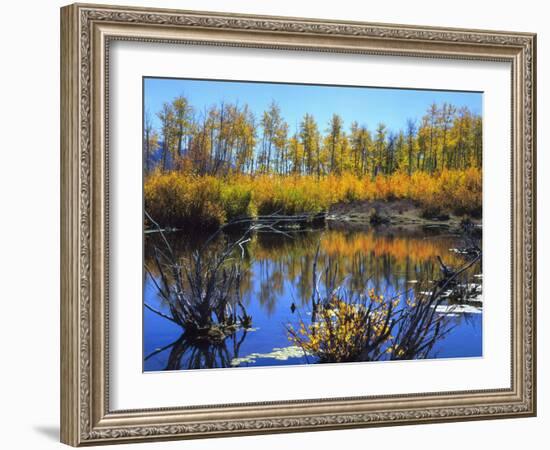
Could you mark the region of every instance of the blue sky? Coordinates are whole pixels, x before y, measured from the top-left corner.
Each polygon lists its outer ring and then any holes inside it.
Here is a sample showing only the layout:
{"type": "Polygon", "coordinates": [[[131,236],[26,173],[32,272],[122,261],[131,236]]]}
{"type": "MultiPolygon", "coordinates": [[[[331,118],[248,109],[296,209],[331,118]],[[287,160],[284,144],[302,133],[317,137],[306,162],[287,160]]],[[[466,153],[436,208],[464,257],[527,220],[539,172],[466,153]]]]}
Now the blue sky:
{"type": "Polygon", "coordinates": [[[404,129],[408,118],[420,120],[431,103],[441,104],[445,101],[458,107],[467,106],[473,113],[482,114],[482,93],[401,89],[391,88],[350,87],[244,82],[179,79],[144,78],[144,109],[149,112],[155,128],[159,128],[159,123],[156,113],[160,110],[163,103],[179,95],[185,95],[198,113],[221,101],[242,104],[247,103],[258,119],[274,99],[279,104],[283,118],[288,122],[292,134],[306,112],[313,114],[322,132],[324,132],[333,113],[341,115],[344,121],[346,131],[354,119],[361,125],[367,125],[370,130],[374,130],[379,122],[383,122],[391,130],[396,131],[404,129]]]}

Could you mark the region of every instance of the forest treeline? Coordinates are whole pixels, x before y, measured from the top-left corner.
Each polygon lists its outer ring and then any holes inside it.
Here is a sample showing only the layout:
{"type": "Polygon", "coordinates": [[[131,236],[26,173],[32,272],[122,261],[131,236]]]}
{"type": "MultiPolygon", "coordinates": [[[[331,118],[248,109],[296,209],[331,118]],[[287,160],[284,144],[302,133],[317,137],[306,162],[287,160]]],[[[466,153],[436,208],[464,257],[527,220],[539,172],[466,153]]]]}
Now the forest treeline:
{"type": "Polygon", "coordinates": [[[420,119],[408,119],[404,129],[392,130],[380,122],[371,130],[359,121],[345,124],[341,116],[335,113],[327,124],[319,124],[313,115],[306,112],[293,134],[278,105],[275,101],[258,118],[247,104],[227,103],[222,102],[200,112],[184,96],[179,96],[166,103],[157,114],[159,127],[155,129],[151,116],[146,114],[144,122],[144,146],[146,171],[158,170],[184,169],[200,175],[254,174],[309,175],[321,176],[348,172],[361,177],[393,174],[399,171],[410,175],[417,171],[432,173],[444,170],[463,170],[471,167],[480,168],[482,164],[482,118],[465,107],[458,108],[448,103],[432,104],[420,119]]]}
{"type": "Polygon", "coordinates": [[[327,124],[320,125],[312,114],[306,112],[293,134],[279,107],[274,101],[258,118],[247,104],[220,103],[202,111],[195,109],[185,96],[179,96],[165,103],[157,114],[159,127],[155,127],[149,114],[144,117],[144,149],[146,177],[144,186],[145,208],[162,225],[178,227],[198,226],[214,228],[237,217],[278,213],[287,215],[328,211],[334,204],[373,200],[409,199],[423,208],[427,216],[437,216],[446,211],[480,217],[481,212],[482,182],[482,119],[467,108],[459,108],[447,103],[431,105],[422,117],[409,119],[404,129],[395,131],[380,122],[372,131],[358,120],[346,125],[340,115],[334,113],[327,124]]]}

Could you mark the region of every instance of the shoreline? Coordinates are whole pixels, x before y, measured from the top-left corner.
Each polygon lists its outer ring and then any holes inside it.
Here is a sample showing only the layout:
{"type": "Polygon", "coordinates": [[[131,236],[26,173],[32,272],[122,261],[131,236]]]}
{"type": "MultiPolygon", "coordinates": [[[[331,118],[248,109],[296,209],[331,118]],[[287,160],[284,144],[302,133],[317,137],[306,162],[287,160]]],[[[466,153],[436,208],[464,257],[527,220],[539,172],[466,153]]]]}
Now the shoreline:
{"type": "Polygon", "coordinates": [[[471,222],[475,228],[481,230],[482,218],[473,218],[467,215],[461,216],[448,212],[438,212],[438,214],[427,215],[422,207],[407,199],[389,200],[370,200],[345,203],[339,203],[330,207],[325,220],[333,226],[350,226],[354,228],[398,227],[411,228],[460,228],[465,218],[471,222]]]}
{"type": "MultiPolygon", "coordinates": [[[[387,230],[400,229],[404,230],[427,229],[439,230],[443,229],[460,231],[465,218],[471,223],[477,233],[482,234],[482,219],[472,217],[468,215],[457,215],[453,213],[440,211],[435,214],[428,215],[423,207],[408,199],[397,199],[395,200],[368,200],[337,203],[329,207],[327,212],[305,213],[295,216],[300,218],[295,221],[286,220],[284,224],[280,224],[276,227],[287,230],[296,229],[302,229],[312,227],[327,226],[332,229],[367,230],[387,230]]],[[[161,229],[165,232],[172,232],[185,231],[185,228],[168,226],[161,229]]],[[[145,229],[143,234],[154,234],[160,230],[154,229],[145,229]]],[[[258,217],[249,217],[250,222],[261,222],[262,218],[258,217]]],[[[220,227],[232,228],[227,222],[220,227]]],[[[247,220],[243,217],[242,222],[247,220]]]]}

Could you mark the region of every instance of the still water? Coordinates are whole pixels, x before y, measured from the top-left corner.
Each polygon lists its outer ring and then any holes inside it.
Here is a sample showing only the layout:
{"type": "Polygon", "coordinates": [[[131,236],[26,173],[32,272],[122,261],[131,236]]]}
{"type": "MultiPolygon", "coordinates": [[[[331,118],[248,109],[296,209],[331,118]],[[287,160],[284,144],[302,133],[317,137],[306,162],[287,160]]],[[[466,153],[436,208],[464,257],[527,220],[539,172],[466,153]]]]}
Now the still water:
{"type": "MultiPolygon", "coordinates": [[[[462,245],[461,238],[444,230],[423,229],[409,230],[389,229],[349,230],[322,228],[324,229],[291,231],[285,234],[262,233],[254,236],[238,254],[243,263],[243,274],[240,287],[246,311],[252,318],[252,327],[246,331],[240,330],[219,344],[190,343],[182,336],[183,330],[177,325],[144,307],[143,333],[144,371],[177,370],[204,368],[269,366],[314,363],[314,358],[305,355],[289,341],[288,326],[298,327],[300,320],[307,321],[311,314],[311,301],[313,281],[312,267],[319,247],[317,270],[320,290],[328,289],[322,280],[332,280],[336,285],[361,290],[373,288],[387,298],[404,298],[429,287],[432,282],[440,277],[440,266],[436,260],[439,255],[448,267],[460,268],[466,263],[465,257],[454,250],[462,245]]],[[[429,358],[472,357],[482,356],[482,309],[480,296],[478,306],[458,310],[449,315],[452,330],[435,344],[429,358]]],[[[205,239],[176,231],[166,235],[177,256],[184,258],[205,239]]],[[[170,314],[151,276],[145,276],[144,289],[144,302],[162,312],[170,314]]],[[[150,262],[153,247],[158,244],[158,237],[146,236],[145,259],[150,262]]],[[[480,264],[476,264],[468,273],[469,281],[474,280],[480,287],[482,278],[480,264]]]]}

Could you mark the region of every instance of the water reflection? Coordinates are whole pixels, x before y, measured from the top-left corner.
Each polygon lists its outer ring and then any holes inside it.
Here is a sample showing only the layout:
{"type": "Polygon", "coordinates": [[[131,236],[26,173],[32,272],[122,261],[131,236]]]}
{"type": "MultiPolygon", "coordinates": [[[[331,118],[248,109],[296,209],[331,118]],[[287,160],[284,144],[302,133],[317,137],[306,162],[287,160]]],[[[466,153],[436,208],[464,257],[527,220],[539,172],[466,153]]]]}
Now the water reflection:
{"type": "Polygon", "coordinates": [[[182,370],[212,368],[225,368],[231,366],[231,362],[239,358],[239,350],[247,335],[247,330],[245,330],[219,340],[196,339],[188,336],[184,333],[175,341],[148,354],[144,359],[145,363],[160,354],[168,351],[165,366],[160,370],[182,370]]]}
{"type": "MultiPolygon", "coordinates": [[[[241,298],[253,320],[254,333],[240,332],[218,343],[196,342],[185,338],[181,330],[174,329],[146,310],[144,314],[144,340],[145,370],[173,370],[197,368],[228,367],[242,360],[240,366],[253,365],[300,364],[305,362],[305,356],[291,354],[286,360],[263,356],[273,354],[273,350],[290,348],[287,325],[297,326],[300,318],[310,316],[315,272],[319,275],[318,284],[323,294],[338,285],[346,285],[350,290],[374,289],[391,297],[421,285],[426,286],[441,276],[441,268],[437,261],[439,255],[448,267],[461,267],[465,261],[465,256],[451,250],[463,245],[460,236],[429,230],[356,231],[344,230],[318,229],[289,232],[287,236],[269,233],[255,234],[236,257],[242,258],[243,269],[240,282],[241,298]],[[260,355],[252,359],[245,357],[251,354],[260,355]],[[312,270],[315,260],[318,267],[312,270]],[[316,259],[317,245],[320,253],[316,259]],[[173,342],[169,348],[163,348],[173,342]]],[[[463,314],[452,313],[453,329],[431,351],[429,357],[462,356],[481,356],[481,314],[468,312],[463,314]]],[[[176,255],[185,258],[202,243],[196,235],[191,239],[182,233],[167,234],[176,255]]],[[[144,301],[162,309],[163,304],[150,281],[146,281],[144,301]]],[[[158,243],[158,236],[152,235],[146,237],[146,260],[152,256],[152,250],[158,243]]],[[[209,251],[216,252],[232,235],[220,235],[219,239],[211,244],[209,251]]],[[[478,262],[464,275],[468,280],[482,270],[478,262]]]]}

